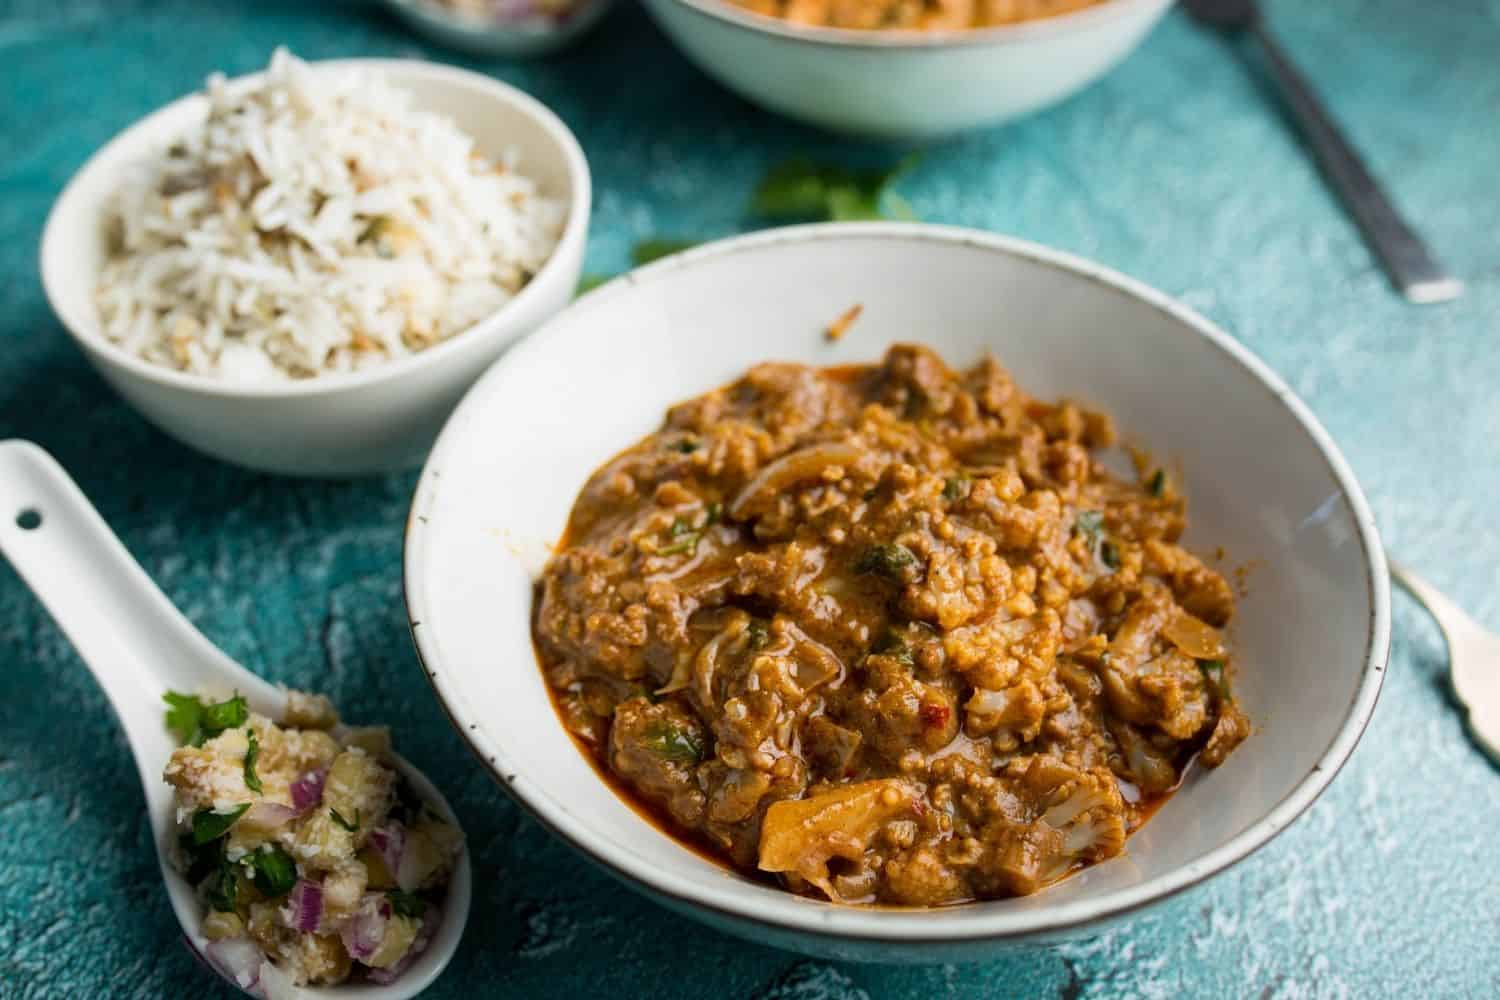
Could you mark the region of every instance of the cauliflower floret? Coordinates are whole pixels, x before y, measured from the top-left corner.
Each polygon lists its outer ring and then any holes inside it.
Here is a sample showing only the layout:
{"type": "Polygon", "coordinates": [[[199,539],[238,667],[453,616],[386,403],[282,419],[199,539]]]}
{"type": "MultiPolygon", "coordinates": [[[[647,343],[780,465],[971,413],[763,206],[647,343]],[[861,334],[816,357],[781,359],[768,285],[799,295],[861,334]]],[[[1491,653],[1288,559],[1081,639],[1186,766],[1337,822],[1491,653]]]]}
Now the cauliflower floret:
{"type": "Polygon", "coordinates": [[[1221,574],[1207,567],[1195,556],[1175,544],[1148,538],[1143,547],[1145,568],[1147,572],[1167,579],[1174,593],[1187,611],[1214,626],[1222,627],[1232,618],[1234,611],[1234,597],[1231,587],[1221,574]]]}
{"type": "Polygon", "coordinates": [[[1250,735],[1251,727],[1249,720],[1234,701],[1221,701],[1218,708],[1218,717],[1212,733],[1200,757],[1201,762],[1207,767],[1216,767],[1223,763],[1229,754],[1245,739],[1250,735]]]}
{"type": "Polygon", "coordinates": [[[1111,657],[1100,672],[1109,706],[1120,716],[1136,725],[1153,725],[1176,740],[1188,740],[1202,730],[1209,720],[1209,697],[1197,662],[1176,650],[1171,650],[1133,669],[1111,657]]]}
{"type": "Polygon", "coordinates": [[[1051,670],[1058,654],[1062,638],[1061,619],[1055,611],[1048,609],[1030,617],[1005,620],[992,619],[982,624],[954,629],[944,637],[943,644],[950,665],[977,687],[998,691],[1004,689],[1019,676],[1041,677],[1051,670]]]}
{"type": "Polygon", "coordinates": [[[995,691],[977,688],[965,706],[965,732],[972,737],[990,735],[995,749],[1002,752],[1014,751],[1021,743],[1036,739],[1046,714],[1046,700],[1037,684],[1030,680],[1023,680],[1003,690],[995,691]]]}
{"type": "Polygon", "coordinates": [[[984,838],[992,844],[994,862],[990,873],[1012,894],[1023,895],[1035,892],[1070,873],[1076,867],[1120,854],[1126,839],[1125,808],[1113,775],[1101,769],[1076,769],[1049,755],[1037,755],[1024,761],[1017,760],[1008,768],[1016,795],[1031,806],[1033,820],[1022,825],[1000,818],[987,825],[984,838]]]}
{"type": "Polygon", "coordinates": [[[1149,795],[1163,794],[1174,788],[1178,781],[1178,771],[1167,755],[1155,746],[1135,727],[1125,722],[1110,720],[1109,729],[1124,756],[1125,776],[1143,792],[1149,795]]]}

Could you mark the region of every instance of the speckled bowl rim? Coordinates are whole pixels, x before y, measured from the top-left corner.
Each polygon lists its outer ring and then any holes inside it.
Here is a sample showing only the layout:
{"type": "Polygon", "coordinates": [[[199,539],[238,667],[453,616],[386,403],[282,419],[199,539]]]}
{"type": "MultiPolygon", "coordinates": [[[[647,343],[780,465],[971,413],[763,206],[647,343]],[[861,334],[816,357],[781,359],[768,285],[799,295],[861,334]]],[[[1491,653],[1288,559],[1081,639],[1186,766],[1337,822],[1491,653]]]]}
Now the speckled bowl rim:
{"type": "MultiPolygon", "coordinates": [[[[742,9],[725,0],[669,0],[702,16],[752,33],[825,48],[886,51],[901,50],[931,50],[972,46],[999,46],[1027,43],[1079,31],[1162,4],[1162,0],[1108,0],[1092,7],[1008,25],[957,30],[929,31],[892,29],[868,30],[793,25],[780,19],[742,9]]],[[[1176,0],[1165,0],[1168,6],[1176,0]]]]}
{"type": "MultiPolygon", "coordinates": [[[[586,242],[592,182],[587,160],[576,137],[560,117],[540,101],[516,87],[477,72],[420,59],[384,58],[350,58],[307,61],[314,69],[361,70],[389,77],[393,86],[402,87],[402,78],[425,77],[471,88],[478,100],[508,105],[535,121],[555,144],[566,167],[570,188],[565,225],[556,246],[538,271],[514,297],[477,322],[425,350],[356,372],[329,372],[313,378],[280,382],[238,382],[167,368],[134,355],[106,336],[96,315],[78,325],[70,321],[70,312],[61,305],[67,299],[54,287],[51,246],[62,239],[62,208],[93,174],[119,174],[138,161],[127,157],[141,142],[140,135],[153,131],[161,121],[185,114],[187,107],[206,104],[207,98],[201,89],[179,98],[127,126],[94,152],[73,175],[50,208],[40,243],[38,265],[44,294],[55,317],[80,348],[144,379],[210,397],[271,399],[332,394],[396,379],[439,362],[453,352],[468,350],[473,339],[512,336],[505,317],[536,295],[543,279],[561,268],[569,247],[586,242]]],[[[247,86],[265,77],[265,70],[228,79],[229,87],[247,86]]]]}
{"type": "Polygon", "coordinates": [[[617,278],[579,301],[497,362],[473,387],[437,440],[415,490],[404,541],[404,597],[418,660],[451,723],[469,748],[509,794],[538,822],[618,878],[689,908],[712,911],[731,920],[832,939],[908,945],[1010,941],[1054,935],[1129,914],[1199,884],[1258,850],[1296,820],[1322,793],[1353,752],[1371,718],[1383,683],[1390,647],[1390,601],[1388,568],[1374,517],[1350,467],[1318,419],[1268,366],[1211,321],[1149,286],[1088,260],[1023,240],[963,228],[905,223],[833,223],[781,228],[718,241],[667,258],[617,278]],[[697,263],[746,251],[853,236],[907,242],[956,244],[1018,257],[1111,287],[1156,309],[1187,333],[1208,341],[1248,371],[1297,421],[1319,449],[1356,522],[1370,612],[1361,680],[1328,748],[1290,792],[1261,819],[1224,844],[1185,865],[1134,886],[1050,907],[1022,910],[987,910],[982,903],[943,909],[950,919],[932,920],[933,911],[806,905],[807,900],[787,893],[785,901],[741,890],[762,887],[732,879],[712,891],[685,883],[670,870],[653,866],[594,831],[564,809],[554,792],[532,782],[482,730],[473,711],[452,682],[429,633],[418,626],[428,615],[422,573],[428,558],[426,509],[440,488],[450,437],[462,431],[466,408],[478,405],[488,382],[504,369],[521,366],[563,325],[561,317],[576,310],[603,310],[634,285],[666,280],[697,263]]]}

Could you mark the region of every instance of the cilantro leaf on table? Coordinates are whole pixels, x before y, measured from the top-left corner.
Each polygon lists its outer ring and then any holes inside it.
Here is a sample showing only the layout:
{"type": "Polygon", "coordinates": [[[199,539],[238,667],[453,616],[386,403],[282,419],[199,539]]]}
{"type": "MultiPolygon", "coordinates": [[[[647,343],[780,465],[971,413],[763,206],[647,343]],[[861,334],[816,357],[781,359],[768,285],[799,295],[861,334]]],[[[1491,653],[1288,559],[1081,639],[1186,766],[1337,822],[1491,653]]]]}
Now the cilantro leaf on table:
{"type": "Polygon", "coordinates": [[[637,242],[632,249],[631,257],[634,265],[641,266],[672,254],[698,246],[701,241],[672,238],[651,238],[637,242]]]}
{"type": "Polygon", "coordinates": [[[803,159],[790,160],[773,167],[760,182],[753,196],[751,210],[753,214],[764,218],[851,221],[882,219],[912,219],[916,216],[908,203],[893,190],[894,186],[915,164],[915,158],[908,157],[889,167],[872,169],[819,164],[803,159]]]}

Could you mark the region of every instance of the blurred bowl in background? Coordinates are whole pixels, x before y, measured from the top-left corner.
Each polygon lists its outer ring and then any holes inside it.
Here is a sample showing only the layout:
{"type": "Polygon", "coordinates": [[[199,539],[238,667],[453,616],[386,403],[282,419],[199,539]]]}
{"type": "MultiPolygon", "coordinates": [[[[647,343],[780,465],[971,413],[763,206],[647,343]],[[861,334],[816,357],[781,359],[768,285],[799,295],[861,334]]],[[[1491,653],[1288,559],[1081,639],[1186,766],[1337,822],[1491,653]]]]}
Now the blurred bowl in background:
{"type": "Polygon", "coordinates": [[[475,140],[476,149],[495,160],[511,150],[542,193],[568,206],[561,241],[541,269],[507,304],[473,326],[418,353],[352,372],[267,383],[238,383],[152,364],[105,337],[94,297],[107,254],[106,209],[122,178],[205,118],[208,98],[198,92],[155,112],[111,140],[80,169],[54,204],[42,237],[40,269],[49,304],[95,368],[132,406],[169,435],[209,455],[257,470],[301,476],[349,477],[406,468],[420,462],[449,414],[472,383],[512,342],[534,330],[573,299],[581,270],[591,203],[591,179],[583,152],[568,127],[539,101],[512,87],[476,73],[414,60],[321,61],[313,66],[363,68],[412,93],[414,107],[444,115],[475,140]]]}
{"type": "Polygon", "coordinates": [[[802,26],[749,12],[724,0],[643,0],[650,14],[692,62],[735,92],[766,109],[837,132],[887,139],[930,139],[982,126],[999,124],[1062,101],[1103,75],[1133,51],[1170,7],[1172,0],[1113,0],[1072,13],[1012,25],[943,32],[859,30],[802,26]]]}
{"type": "Polygon", "coordinates": [[[613,0],[575,0],[565,13],[554,14],[539,10],[534,0],[499,0],[491,5],[502,11],[494,16],[471,15],[445,8],[434,0],[385,0],[385,5],[413,29],[435,43],[475,56],[521,58],[543,56],[560,50],[579,38],[602,18],[613,0]]]}

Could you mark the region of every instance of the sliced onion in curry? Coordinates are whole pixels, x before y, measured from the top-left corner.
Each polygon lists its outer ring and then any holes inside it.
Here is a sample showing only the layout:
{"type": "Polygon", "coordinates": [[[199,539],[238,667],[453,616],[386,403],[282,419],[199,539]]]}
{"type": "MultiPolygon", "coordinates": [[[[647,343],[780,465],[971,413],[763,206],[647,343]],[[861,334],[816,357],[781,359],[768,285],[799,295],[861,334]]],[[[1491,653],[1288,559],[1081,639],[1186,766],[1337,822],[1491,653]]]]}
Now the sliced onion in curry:
{"type": "Polygon", "coordinates": [[[800,800],[783,800],[773,803],[766,812],[760,837],[759,868],[765,871],[797,874],[826,893],[831,900],[842,901],[828,871],[828,862],[834,858],[860,861],[867,846],[889,820],[918,813],[919,792],[909,783],[899,779],[878,779],[834,788],[800,800]]]}
{"type": "Polygon", "coordinates": [[[740,518],[755,507],[762,497],[783,493],[795,484],[821,478],[827,470],[835,467],[850,468],[860,459],[862,451],[851,443],[832,442],[813,445],[790,453],[772,462],[757,473],[727,507],[730,517],[740,518]]]}
{"type": "Polygon", "coordinates": [[[1163,628],[1161,634],[1182,652],[1196,660],[1213,660],[1223,658],[1226,652],[1222,637],[1219,631],[1191,614],[1179,610],[1163,628]]]}

